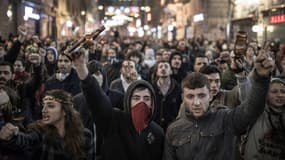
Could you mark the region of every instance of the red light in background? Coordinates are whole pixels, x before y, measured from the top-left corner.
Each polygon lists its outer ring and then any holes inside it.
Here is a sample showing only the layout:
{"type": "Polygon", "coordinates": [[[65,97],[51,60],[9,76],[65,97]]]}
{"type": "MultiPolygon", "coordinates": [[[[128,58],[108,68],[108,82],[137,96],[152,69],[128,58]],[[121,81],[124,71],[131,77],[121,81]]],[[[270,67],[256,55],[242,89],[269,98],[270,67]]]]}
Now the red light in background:
{"type": "Polygon", "coordinates": [[[270,17],[270,23],[280,23],[285,22],[285,14],[281,15],[275,15],[270,17]]]}

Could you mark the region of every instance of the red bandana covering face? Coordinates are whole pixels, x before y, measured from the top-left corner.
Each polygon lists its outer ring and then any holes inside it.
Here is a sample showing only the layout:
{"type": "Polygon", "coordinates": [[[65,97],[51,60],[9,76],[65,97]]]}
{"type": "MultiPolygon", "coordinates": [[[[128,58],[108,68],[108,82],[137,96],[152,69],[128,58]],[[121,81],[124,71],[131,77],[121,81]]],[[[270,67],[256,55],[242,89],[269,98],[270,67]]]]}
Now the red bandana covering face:
{"type": "Polygon", "coordinates": [[[138,133],[139,133],[148,126],[148,123],[150,119],[151,115],[151,109],[143,102],[141,102],[135,105],[135,106],[131,108],[132,121],[135,128],[138,133]]]}

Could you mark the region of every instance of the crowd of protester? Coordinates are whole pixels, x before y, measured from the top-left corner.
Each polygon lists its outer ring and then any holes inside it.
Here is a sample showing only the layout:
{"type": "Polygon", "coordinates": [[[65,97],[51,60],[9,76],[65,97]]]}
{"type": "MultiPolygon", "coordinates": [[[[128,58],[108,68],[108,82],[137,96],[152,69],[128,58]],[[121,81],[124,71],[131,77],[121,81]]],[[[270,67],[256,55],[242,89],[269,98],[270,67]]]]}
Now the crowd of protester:
{"type": "Polygon", "coordinates": [[[263,45],[249,38],[244,56],[236,56],[233,44],[222,40],[210,41],[203,37],[195,37],[191,39],[176,40],[169,42],[151,39],[137,39],[129,37],[100,37],[95,40],[89,40],[72,51],[66,52],[78,39],[68,40],[61,42],[48,38],[40,40],[37,35],[30,36],[24,27],[20,27],[17,35],[12,35],[6,40],[0,39],[0,160],[106,160],[207,160],[211,159],[220,160],[285,160],[285,44],[272,41],[265,42],[263,45]]]}

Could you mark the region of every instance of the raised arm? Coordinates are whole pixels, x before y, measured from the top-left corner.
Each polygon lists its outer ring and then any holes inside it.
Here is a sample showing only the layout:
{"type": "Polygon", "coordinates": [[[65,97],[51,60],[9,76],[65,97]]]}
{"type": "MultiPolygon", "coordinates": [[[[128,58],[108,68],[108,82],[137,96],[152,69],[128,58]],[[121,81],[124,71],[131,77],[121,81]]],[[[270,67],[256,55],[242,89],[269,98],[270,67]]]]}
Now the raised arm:
{"type": "Polygon", "coordinates": [[[19,35],[17,39],[13,44],[12,47],[7,53],[4,57],[4,60],[10,62],[12,64],[14,64],[15,61],[20,52],[21,46],[24,42],[25,41],[27,36],[27,32],[25,27],[20,26],[18,29],[19,35]]]}
{"type": "Polygon", "coordinates": [[[242,132],[246,129],[248,125],[254,123],[259,116],[264,110],[265,105],[265,101],[270,79],[271,73],[274,67],[274,63],[271,57],[265,51],[261,51],[255,61],[255,68],[254,72],[252,76],[252,86],[250,91],[245,101],[240,104],[237,108],[228,112],[225,119],[225,123],[238,134],[242,132]]]}
{"type": "Polygon", "coordinates": [[[74,65],[77,72],[80,80],[81,80],[81,84],[82,90],[87,102],[88,108],[90,109],[91,113],[96,125],[96,127],[103,131],[103,132],[107,130],[109,126],[110,122],[112,118],[113,111],[110,99],[109,98],[102,89],[95,78],[89,74],[87,66],[87,59],[85,56],[84,52],[87,52],[83,49],[81,49],[80,53],[74,56],[73,57],[74,65]]]}
{"type": "Polygon", "coordinates": [[[31,95],[35,95],[35,93],[37,90],[41,85],[44,81],[44,77],[43,64],[41,64],[41,59],[40,55],[33,55],[37,57],[37,59],[33,60],[31,60],[31,54],[28,58],[28,59],[31,63],[33,68],[33,72],[31,73],[31,77],[25,84],[24,82],[24,87],[25,95],[22,96],[30,97],[31,95]]]}

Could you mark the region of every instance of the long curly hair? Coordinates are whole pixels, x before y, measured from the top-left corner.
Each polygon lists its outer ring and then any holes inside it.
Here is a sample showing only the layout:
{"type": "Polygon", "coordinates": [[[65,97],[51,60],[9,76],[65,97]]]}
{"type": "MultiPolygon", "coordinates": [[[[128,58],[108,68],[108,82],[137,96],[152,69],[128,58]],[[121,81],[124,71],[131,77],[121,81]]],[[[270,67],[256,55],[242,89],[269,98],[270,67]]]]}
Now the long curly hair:
{"type": "MultiPolygon", "coordinates": [[[[51,90],[46,92],[44,96],[44,97],[49,96],[53,97],[53,98],[61,104],[61,106],[65,113],[65,132],[64,141],[65,145],[64,145],[66,153],[71,154],[73,159],[77,160],[81,159],[85,159],[87,157],[87,153],[85,153],[84,148],[85,142],[84,132],[84,128],[79,112],[77,112],[73,106],[72,96],[68,93],[62,90],[60,90],[54,89],[56,90],[51,90]]],[[[46,135],[47,140],[46,142],[51,145],[57,142],[55,141],[55,137],[59,137],[59,135],[55,126],[43,124],[42,121],[38,121],[34,124],[29,127],[40,129],[41,133],[45,133],[46,135]]]]}

